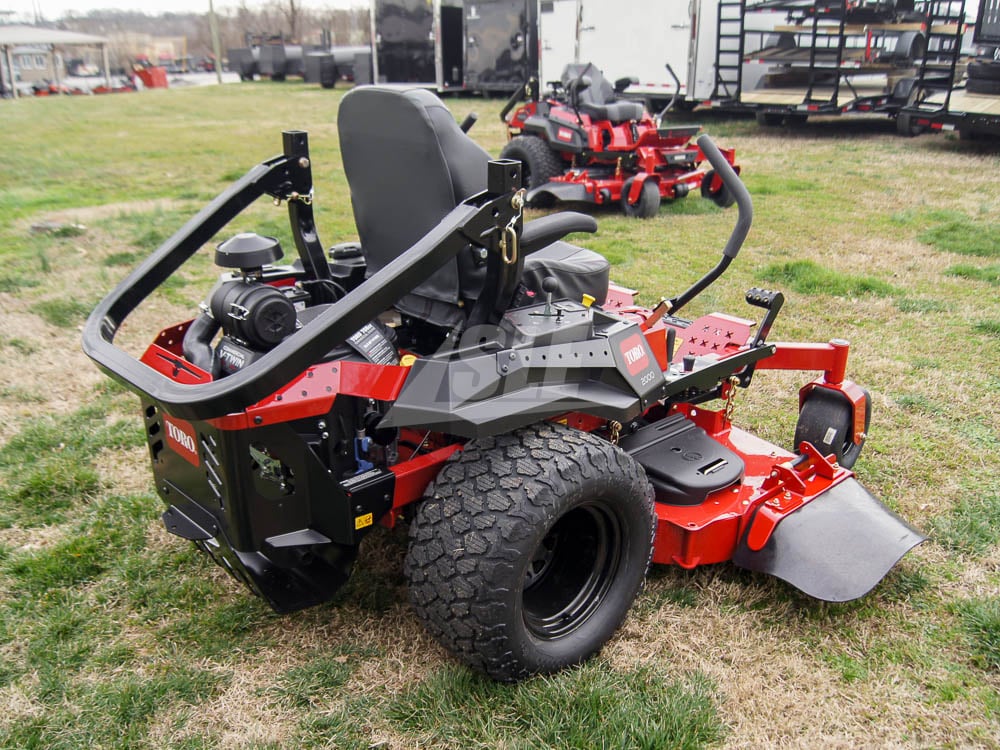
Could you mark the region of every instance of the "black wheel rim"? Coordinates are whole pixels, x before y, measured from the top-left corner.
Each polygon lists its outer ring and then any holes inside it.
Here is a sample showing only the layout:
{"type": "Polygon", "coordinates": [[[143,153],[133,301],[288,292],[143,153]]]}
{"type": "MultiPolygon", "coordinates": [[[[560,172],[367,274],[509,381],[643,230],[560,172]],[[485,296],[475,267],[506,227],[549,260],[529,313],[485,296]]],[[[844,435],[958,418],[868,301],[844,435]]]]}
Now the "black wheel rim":
{"type": "Polygon", "coordinates": [[[526,569],[523,593],[523,612],[527,628],[535,637],[546,640],[567,636],[582,626],[606,599],[620,564],[623,550],[622,530],[617,518],[605,502],[593,502],[575,508],[559,518],[536,548],[526,569]]]}

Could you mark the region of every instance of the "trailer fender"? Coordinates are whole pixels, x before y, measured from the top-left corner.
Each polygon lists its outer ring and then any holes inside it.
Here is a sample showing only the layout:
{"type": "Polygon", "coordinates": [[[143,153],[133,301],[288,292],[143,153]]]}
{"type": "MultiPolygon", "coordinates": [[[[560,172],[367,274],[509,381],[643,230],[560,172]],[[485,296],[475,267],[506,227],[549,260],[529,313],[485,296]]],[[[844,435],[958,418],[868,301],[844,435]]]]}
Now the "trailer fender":
{"type": "Polygon", "coordinates": [[[767,527],[769,523],[766,506],[762,505],[750,521],[733,557],[734,564],[747,569],[770,574],[789,583],[810,596],[826,601],[841,602],[859,598],[869,592],[908,551],[926,539],[888,509],[864,488],[855,478],[851,477],[837,484],[780,520],[767,537],[754,527],[767,527]],[[767,538],[759,547],[761,537],[767,538]]]}

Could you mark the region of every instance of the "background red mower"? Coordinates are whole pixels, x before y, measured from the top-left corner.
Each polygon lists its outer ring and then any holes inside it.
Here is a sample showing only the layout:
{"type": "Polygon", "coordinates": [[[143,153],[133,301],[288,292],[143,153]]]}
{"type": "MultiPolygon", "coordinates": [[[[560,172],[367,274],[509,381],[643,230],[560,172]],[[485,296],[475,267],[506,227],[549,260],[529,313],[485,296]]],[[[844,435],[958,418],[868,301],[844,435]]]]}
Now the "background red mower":
{"type": "MultiPolygon", "coordinates": [[[[697,125],[661,128],[640,102],[618,98],[635,79],[621,78],[612,86],[592,63],[567,65],[560,82],[552,82],[550,96],[539,98],[539,80],[531,79],[513,95],[500,114],[507,126],[510,140],[501,152],[501,157],[523,162],[529,204],[545,207],[558,200],[601,205],[619,202],[626,215],[647,218],[657,215],[661,201],[682,198],[695,189],[724,208],[733,205],[734,197],[713,169],[708,168],[704,154],[693,140],[701,128],[697,125]],[[514,109],[523,97],[527,103],[514,109]]],[[[721,149],[725,159],[739,173],[733,149],[721,149]]]]}

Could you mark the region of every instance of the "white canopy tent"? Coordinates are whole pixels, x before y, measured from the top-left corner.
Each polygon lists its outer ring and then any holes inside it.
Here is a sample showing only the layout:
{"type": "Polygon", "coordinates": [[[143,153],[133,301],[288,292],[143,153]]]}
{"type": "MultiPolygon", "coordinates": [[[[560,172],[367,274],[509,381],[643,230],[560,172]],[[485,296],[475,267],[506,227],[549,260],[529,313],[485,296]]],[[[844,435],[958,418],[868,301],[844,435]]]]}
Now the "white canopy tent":
{"type": "MultiPolygon", "coordinates": [[[[82,45],[97,46],[101,49],[103,69],[106,86],[111,86],[108,50],[108,39],[104,37],[76,32],[21,25],[0,25],[0,49],[4,57],[11,90],[14,97],[19,96],[14,76],[12,50],[17,47],[46,45],[50,47],[82,45]]],[[[58,68],[56,72],[58,78],[58,68]]]]}

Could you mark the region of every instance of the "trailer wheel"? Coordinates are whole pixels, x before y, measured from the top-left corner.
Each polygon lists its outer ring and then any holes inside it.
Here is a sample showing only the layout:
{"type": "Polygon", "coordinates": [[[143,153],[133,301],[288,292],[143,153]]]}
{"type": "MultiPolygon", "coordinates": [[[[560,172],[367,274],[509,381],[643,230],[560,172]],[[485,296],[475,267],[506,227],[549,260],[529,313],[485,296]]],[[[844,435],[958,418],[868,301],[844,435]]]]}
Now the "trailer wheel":
{"type": "Polygon", "coordinates": [[[701,184],[701,194],[703,198],[709,199],[716,203],[720,208],[727,208],[731,206],[735,203],[735,197],[729,189],[724,184],[716,190],[712,191],[712,185],[716,174],[715,170],[709,170],[704,174],[701,184]]]}
{"type": "Polygon", "coordinates": [[[622,210],[626,216],[641,218],[652,218],[658,214],[661,201],[659,186],[654,179],[647,179],[643,184],[636,204],[629,203],[628,196],[635,178],[627,179],[622,188],[621,202],[622,210]]]}
{"type": "Polygon", "coordinates": [[[904,137],[914,137],[919,135],[923,132],[923,128],[916,124],[911,114],[901,112],[896,115],[896,126],[897,134],[904,137]]]}
{"type": "MultiPolygon", "coordinates": [[[[853,407],[844,395],[836,391],[818,387],[810,391],[800,410],[794,437],[794,448],[798,451],[798,446],[804,441],[810,443],[824,454],[833,453],[838,463],[845,468],[853,467],[859,456],[865,441],[864,436],[859,444],[854,442],[853,407]]],[[[869,428],[871,413],[871,397],[865,390],[865,434],[869,428]]]]}
{"type": "Polygon", "coordinates": [[[583,661],[598,651],[620,626],[643,583],[651,557],[655,521],[652,490],[640,465],[618,448],[592,435],[544,422],[512,433],[470,442],[440,472],[413,518],[405,567],[413,608],[435,638],[463,663],[501,681],[514,681],[534,674],[552,672],[583,661]]]}
{"type": "MultiPolygon", "coordinates": [[[[522,162],[522,183],[529,191],[547,183],[564,172],[563,164],[559,156],[538,136],[520,135],[510,140],[500,152],[500,159],[514,159],[522,162]]],[[[536,198],[533,204],[541,206],[549,204],[553,201],[549,195],[544,198],[536,198]]]]}
{"type": "Polygon", "coordinates": [[[782,125],[784,121],[784,116],[782,113],[759,111],[755,112],[755,118],[758,125],[769,127],[776,127],[782,125]]]}

